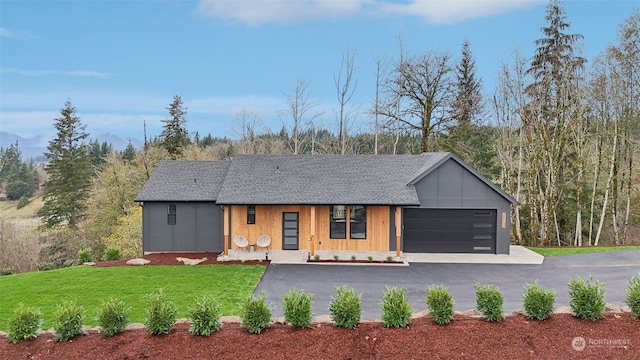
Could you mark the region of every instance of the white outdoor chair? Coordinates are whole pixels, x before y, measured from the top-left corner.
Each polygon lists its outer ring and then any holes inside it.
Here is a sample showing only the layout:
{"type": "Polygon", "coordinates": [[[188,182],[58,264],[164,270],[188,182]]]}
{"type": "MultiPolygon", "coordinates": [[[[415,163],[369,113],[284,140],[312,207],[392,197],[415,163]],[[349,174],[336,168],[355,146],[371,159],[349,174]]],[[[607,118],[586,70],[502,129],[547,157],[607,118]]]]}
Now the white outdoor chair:
{"type": "Polygon", "coordinates": [[[241,235],[235,235],[233,241],[236,247],[236,250],[239,252],[244,250],[248,250],[249,244],[248,240],[243,236],[241,235]]]}
{"type": "Polygon", "coordinates": [[[260,236],[259,236],[256,242],[256,245],[258,248],[265,249],[268,251],[271,243],[271,237],[270,239],[269,235],[262,235],[260,236]]]}

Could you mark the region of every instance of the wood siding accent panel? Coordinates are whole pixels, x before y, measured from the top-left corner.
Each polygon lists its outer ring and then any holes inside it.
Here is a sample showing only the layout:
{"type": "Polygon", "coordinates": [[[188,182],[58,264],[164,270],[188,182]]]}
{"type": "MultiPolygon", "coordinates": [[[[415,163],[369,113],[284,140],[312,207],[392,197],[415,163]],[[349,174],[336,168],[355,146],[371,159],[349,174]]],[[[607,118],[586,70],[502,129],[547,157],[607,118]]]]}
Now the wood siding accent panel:
{"type": "MultiPolygon", "coordinates": [[[[253,244],[259,236],[265,234],[270,236],[272,241],[271,248],[275,250],[282,250],[282,212],[299,212],[299,249],[310,251],[312,232],[311,205],[256,205],[256,224],[246,224],[246,216],[247,206],[233,205],[231,213],[231,238],[236,235],[243,235],[253,244]]],[[[389,206],[367,206],[367,239],[356,240],[344,239],[329,239],[329,206],[315,205],[315,250],[351,250],[374,251],[389,251],[389,224],[390,210],[389,206]]]]}

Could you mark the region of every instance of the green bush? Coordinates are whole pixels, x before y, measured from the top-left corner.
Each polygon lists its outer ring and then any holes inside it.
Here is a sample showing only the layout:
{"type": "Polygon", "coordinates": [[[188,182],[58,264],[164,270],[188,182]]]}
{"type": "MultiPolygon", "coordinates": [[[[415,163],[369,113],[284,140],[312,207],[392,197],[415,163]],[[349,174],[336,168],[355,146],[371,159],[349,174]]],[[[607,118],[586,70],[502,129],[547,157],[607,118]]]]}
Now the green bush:
{"type": "Polygon", "coordinates": [[[523,296],[523,304],[524,310],[528,318],[536,320],[545,320],[553,313],[555,301],[555,291],[551,290],[547,290],[536,281],[533,283],[529,283],[525,284],[525,292],[523,296]]]}
{"type": "Polygon", "coordinates": [[[102,328],[102,332],[108,337],[113,336],[123,331],[129,323],[129,317],[128,312],[131,310],[126,308],[124,302],[116,300],[113,298],[106,302],[103,301],[101,307],[98,311],[96,318],[98,325],[102,328]]]}
{"type": "Polygon", "coordinates": [[[333,257],[334,259],[334,261],[339,261],[339,257],[336,253],[333,257]]]}
{"type": "Polygon", "coordinates": [[[191,323],[190,328],[191,334],[201,336],[209,336],[214,332],[218,331],[222,327],[221,316],[221,310],[219,305],[211,295],[207,294],[197,297],[196,296],[194,306],[189,311],[191,323]]]}
{"type": "Polygon", "coordinates": [[[158,291],[147,295],[147,302],[148,306],[146,312],[147,314],[145,324],[149,332],[153,335],[169,334],[171,332],[177,317],[177,309],[174,303],[167,299],[166,295],[163,292],[161,288],[158,291]]]}
{"type": "Polygon", "coordinates": [[[368,262],[373,262],[373,256],[369,255],[367,258],[368,262]]]}
{"type": "Polygon", "coordinates": [[[475,283],[476,303],[477,308],[487,321],[500,321],[504,318],[503,303],[503,296],[497,287],[493,285],[483,285],[479,283],[475,283]]]}
{"type": "Polygon", "coordinates": [[[634,276],[629,279],[629,283],[628,287],[626,291],[627,296],[625,302],[631,309],[632,315],[635,319],[640,319],[640,273],[639,276],[634,276]]]}
{"type": "Polygon", "coordinates": [[[382,320],[385,327],[403,328],[409,325],[411,317],[411,308],[406,295],[406,289],[394,287],[388,287],[383,294],[382,309],[382,320]]]}
{"type": "Polygon", "coordinates": [[[17,209],[20,209],[24,207],[29,204],[29,200],[25,195],[21,196],[17,204],[17,209]]]}
{"type": "Polygon", "coordinates": [[[67,341],[73,338],[77,335],[81,333],[81,329],[84,318],[82,305],[80,306],[73,300],[71,301],[64,301],[56,308],[54,326],[55,334],[55,339],[58,341],[67,341]]]}
{"type": "Polygon", "coordinates": [[[356,259],[356,255],[352,255],[351,258],[352,261],[355,261],[356,259]]]}
{"type": "Polygon", "coordinates": [[[8,267],[4,268],[0,268],[0,276],[3,276],[10,275],[14,274],[14,269],[11,267],[8,267]]]}
{"type": "Polygon", "coordinates": [[[592,277],[586,279],[579,277],[577,278],[571,278],[568,284],[569,290],[570,301],[569,303],[572,310],[572,315],[581,319],[586,319],[594,321],[600,319],[603,315],[605,307],[604,295],[605,293],[604,284],[598,281],[594,281],[592,277]]]}
{"type": "Polygon", "coordinates": [[[361,300],[362,294],[356,294],[354,290],[344,285],[336,287],[336,297],[330,300],[329,308],[332,320],[336,326],[351,329],[355,328],[360,321],[361,313],[361,300]]]}
{"type": "Polygon", "coordinates": [[[37,331],[43,322],[42,315],[39,311],[25,306],[21,302],[18,307],[14,312],[8,323],[8,340],[13,343],[16,343],[20,341],[35,338],[37,337],[37,331]]]}
{"type": "Polygon", "coordinates": [[[285,321],[294,327],[310,327],[313,315],[312,310],[313,294],[295,290],[296,289],[292,289],[283,296],[283,304],[282,308],[284,313],[285,321]]]}
{"type": "Polygon", "coordinates": [[[56,268],[54,263],[50,262],[43,262],[38,264],[38,271],[48,271],[53,270],[56,268]]]}
{"type": "Polygon", "coordinates": [[[82,264],[93,261],[92,251],[88,248],[83,248],[78,251],[78,264],[82,264]]]}
{"type": "Polygon", "coordinates": [[[387,256],[386,258],[386,262],[389,263],[391,263],[393,261],[393,257],[391,256],[387,256]]]}
{"type": "Polygon", "coordinates": [[[105,261],[109,261],[120,260],[121,258],[121,254],[120,249],[116,246],[109,246],[105,251],[105,252],[102,259],[105,261]]]}
{"type": "Polygon", "coordinates": [[[449,291],[448,288],[443,285],[432,285],[427,288],[426,295],[427,308],[431,317],[433,317],[437,324],[443,325],[451,323],[454,313],[454,304],[453,297],[449,291]]]}
{"type": "Polygon", "coordinates": [[[78,265],[77,260],[70,259],[63,261],[62,267],[65,268],[74,266],[78,265]]]}
{"type": "Polygon", "coordinates": [[[249,298],[242,308],[241,315],[241,326],[246,327],[249,333],[258,334],[260,333],[271,324],[271,309],[265,302],[265,296],[263,292],[259,297],[253,297],[249,298]]]}

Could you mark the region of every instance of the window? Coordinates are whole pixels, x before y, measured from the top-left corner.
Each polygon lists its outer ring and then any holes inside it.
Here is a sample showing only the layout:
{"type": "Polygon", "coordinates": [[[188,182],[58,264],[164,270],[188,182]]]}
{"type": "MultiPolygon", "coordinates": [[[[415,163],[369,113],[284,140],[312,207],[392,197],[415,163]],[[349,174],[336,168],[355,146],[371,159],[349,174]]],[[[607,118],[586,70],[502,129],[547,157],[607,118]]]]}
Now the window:
{"type": "Polygon", "coordinates": [[[176,205],[168,205],[167,214],[167,221],[168,225],[175,225],[176,223],[176,205]]]}
{"type": "Polygon", "coordinates": [[[256,210],[255,206],[247,206],[247,224],[255,224],[256,218],[255,220],[256,210]]]}
{"type": "Polygon", "coordinates": [[[346,206],[342,205],[334,205],[330,207],[330,239],[346,239],[346,206]]]}
{"type": "Polygon", "coordinates": [[[366,228],[367,220],[366,207],[358,205],[359,206],[350,206],[350,239],[366,239],[366,228]]]}
{"type": "Polygon", "coordinates": [[[367,214],[365,206],[357,205],[346,206],[344,205],[334,205],[330,207],[330,239],[366,239],[366,234],[367,214]],[[349,221],[347,221],[347,212],[349,215],[349,221]]]}

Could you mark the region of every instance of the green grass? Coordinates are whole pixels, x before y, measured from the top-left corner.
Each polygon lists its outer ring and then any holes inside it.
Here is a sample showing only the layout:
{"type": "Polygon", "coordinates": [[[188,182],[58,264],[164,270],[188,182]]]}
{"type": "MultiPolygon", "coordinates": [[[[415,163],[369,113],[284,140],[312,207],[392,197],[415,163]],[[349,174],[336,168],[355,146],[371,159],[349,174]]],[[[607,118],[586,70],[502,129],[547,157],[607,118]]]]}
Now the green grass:
{"type": "Polygon", "coordinates": [[[544,256],[557,256],[577,254],[591,253],[602,252],[619,251],[626,250],[640,250],[640,246],[605,246],[601,247],[550,247],[546,248],[530,247],[526,247],[535,252],[544,256]]]}
{"type": "Polygon", "coordinates": [[[63,300],[74,300],[85,309],[85,325],[97,325],[95,317],[103,299],[107,300],[112,297],[124,301],[127,307],[131,307],[130,322],[144,322],[146,306],[147,294],[162,288],[167,297],[177,305],[179,318],[188,317],[188,309],[193,305],[195,297],[208,293],[220,304],[222,315],[239,315],[243,304],[252,294],[266,268],[265,266],[235,265],[219,265],[191,266],[177,265],[179,266],[99,267],[80,266],[41,272],[33,272],[0,277],[0,330],[7,331],[9,318],[21,301],[27,306],[41,310],[44,318],[43,329],[52,327],[56,306],[63,300]]]}

